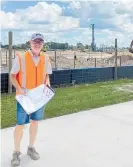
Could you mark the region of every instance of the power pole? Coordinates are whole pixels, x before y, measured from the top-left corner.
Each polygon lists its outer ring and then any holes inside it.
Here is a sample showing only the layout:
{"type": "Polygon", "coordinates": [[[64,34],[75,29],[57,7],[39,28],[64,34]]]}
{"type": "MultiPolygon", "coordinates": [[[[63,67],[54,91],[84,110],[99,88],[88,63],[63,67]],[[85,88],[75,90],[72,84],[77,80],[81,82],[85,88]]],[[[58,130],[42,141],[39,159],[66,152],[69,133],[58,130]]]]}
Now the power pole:
{"type": "Polygon", "coordinates": [[[116,81],[118,77],[117,74],[118,76],[117,71],[117,37],[115,40],[115,77],[116,81]]]}
{"type": "Polygon", "coordinates": [[[92,41],[91,45],[92,51],[95,51],[95,43],[94,30],[94,25],[96,24],[91,24],[92,26],[92,41]]]}

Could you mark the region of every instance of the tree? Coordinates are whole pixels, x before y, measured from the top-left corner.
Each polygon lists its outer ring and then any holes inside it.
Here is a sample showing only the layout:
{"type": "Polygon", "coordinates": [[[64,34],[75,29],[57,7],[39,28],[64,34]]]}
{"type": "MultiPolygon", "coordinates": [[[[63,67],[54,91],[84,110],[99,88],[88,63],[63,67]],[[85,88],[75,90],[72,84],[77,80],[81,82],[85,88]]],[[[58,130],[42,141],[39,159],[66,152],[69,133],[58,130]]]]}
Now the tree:
{"type": "Polygon", "coordinates": [[[68,43],[65,43],[65,49],[68,49],[69,47],[68,43]]]}
{"type": "Polygon", "coordinates": [[[85,49],[89,49],[89,45],[86,44],[85,47],[85,49]]]}
{"type": "Polygon", "coordinates": [[[77,48],[81,50],[84,49],[84,45],[81,43],[77,43],[77,48]]]}

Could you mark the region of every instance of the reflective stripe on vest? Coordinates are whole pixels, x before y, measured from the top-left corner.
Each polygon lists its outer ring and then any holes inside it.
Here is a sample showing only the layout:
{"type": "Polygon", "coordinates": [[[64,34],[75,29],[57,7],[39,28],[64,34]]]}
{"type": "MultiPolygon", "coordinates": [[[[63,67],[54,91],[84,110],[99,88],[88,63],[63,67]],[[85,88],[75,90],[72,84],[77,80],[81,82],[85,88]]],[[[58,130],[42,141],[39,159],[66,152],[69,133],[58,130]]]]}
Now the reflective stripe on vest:
{"type": "MultiPolygon", "coordinates": [[[[46,71],[47,71],[48,65],[48,63],[45,63],[45,68],[44,66],[45,70],[46,71]]],[[[45,57],[45,62],[48,62],[48,58],[46,54],[45,57]]]]}
{"type": "Polygon", "coordinates": [[[22,87],[25,88],[26,86],[26,74],[25,61],[25,55],[23,56],[21,56],[21,65],[23,66],[21,66],[23,74],[22,77],[22,87]]]}

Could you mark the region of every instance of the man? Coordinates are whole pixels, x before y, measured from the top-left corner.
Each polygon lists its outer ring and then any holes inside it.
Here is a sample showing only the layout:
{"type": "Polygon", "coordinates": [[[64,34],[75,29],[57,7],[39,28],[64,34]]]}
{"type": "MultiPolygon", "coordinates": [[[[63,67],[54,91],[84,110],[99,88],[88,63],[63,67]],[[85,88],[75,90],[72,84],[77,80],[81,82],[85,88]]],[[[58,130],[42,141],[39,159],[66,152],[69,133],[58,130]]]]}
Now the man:
{"type": "Polygon", "coordinates": [[[133,53],[133,40],[132,40],[130,45],[129,52],[133,53]]]}
{"type": "MultiPolygon", "coordinates": [[[[36,33],[31,36],[30,45],[31,49],[27,51],[22,55],[17,54],[14,64],[11,70],[10,75],[11,81],[14,86],[16,89],[16,94],[22,94],[24,95],[27,91],[32,89],[38,86],[43,83],[50,86],[49,75],[53,73],[52,72],[50,61],[48,55],[44,54],[44,52],[41,52],[44,42],[44,38],[42,34],[38,34],[36,33]]],[[[17,124],[15,128],[14,135],[14,147],[13,158],[11,161],[12,166],[19,166],[20,164],[20,157],[21,153],[20,148],[20,144],[22,137],[23,133],[24,125],[30,122],[30,127],[29,132],[30,136],[28,150],[27,148],[27,153],[33,160],[37,160],[40,158],[39,154],[35,149],[34,145],[38,127],[38,121],[43,119],[44,109],[45,111],[45,106],[41,108],[37,111],[29,115],[25,112],[21,105],[17,102],[17,124]]]]}

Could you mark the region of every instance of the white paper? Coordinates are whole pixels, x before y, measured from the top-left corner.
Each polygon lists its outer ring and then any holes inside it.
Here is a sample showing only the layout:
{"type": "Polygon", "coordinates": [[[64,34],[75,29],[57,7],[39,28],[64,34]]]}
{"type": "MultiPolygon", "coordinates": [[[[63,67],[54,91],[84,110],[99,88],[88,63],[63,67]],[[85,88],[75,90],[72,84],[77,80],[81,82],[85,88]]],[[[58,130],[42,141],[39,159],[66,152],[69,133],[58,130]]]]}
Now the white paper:
{"type": "Polygon", "coordinates": [[[21,105],[23,107],[27,114],[30,114],[36,111],[45,105],[52,99],[55,94],[53,90],[50,89],[52,88],[47,87],[47,86],[43,84],[29,91],[24,95],[16,95],[16,99],[21,105]]]}

